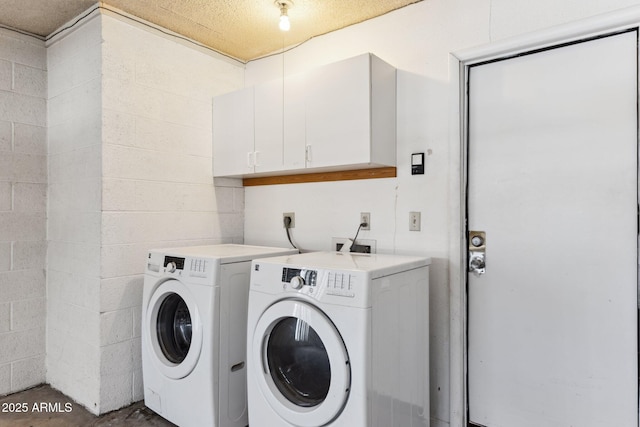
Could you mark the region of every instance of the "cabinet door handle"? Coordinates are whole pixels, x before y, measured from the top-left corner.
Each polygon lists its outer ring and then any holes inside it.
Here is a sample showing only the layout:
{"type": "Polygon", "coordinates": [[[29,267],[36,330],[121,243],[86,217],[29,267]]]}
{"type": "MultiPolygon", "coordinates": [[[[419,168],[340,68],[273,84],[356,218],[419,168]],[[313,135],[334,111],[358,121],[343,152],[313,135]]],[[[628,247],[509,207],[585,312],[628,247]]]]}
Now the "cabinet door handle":
{"type": "Polygon", "coordinates": [[[260,166],[259,159],[259,153],[260,152],[256,151],[254,153],[254,158],[253,165],[256,166],[260,166]]]}
{"type": "Polygon", "coordinates": [[[308,164],[309,163],[312,161],[311,149],[311,145],[306,145],[305,148],[305,160],[308,164]]]}
{"type": "Polygon", "coordinates": [[[247,155],[247,167],[249,168],[253,168],[254,164],[253,155],[255,153],[251,152],[248,152],[247,155]]]}

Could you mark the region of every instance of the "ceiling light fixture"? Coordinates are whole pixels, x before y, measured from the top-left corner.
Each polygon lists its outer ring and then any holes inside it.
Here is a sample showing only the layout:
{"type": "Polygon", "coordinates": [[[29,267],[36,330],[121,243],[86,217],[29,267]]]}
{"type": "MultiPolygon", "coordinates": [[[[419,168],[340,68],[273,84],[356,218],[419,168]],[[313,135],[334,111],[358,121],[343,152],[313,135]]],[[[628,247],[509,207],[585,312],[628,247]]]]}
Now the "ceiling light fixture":
{"type": "Polygon", "coordinates": [[[288,9],[293,7],[293,0],[276,0],[275,2],[276,6],[280,9],[281,15],[280,14],[279,28],[283,31],[290,31],[290,23],[288,15],[288,9]]]}

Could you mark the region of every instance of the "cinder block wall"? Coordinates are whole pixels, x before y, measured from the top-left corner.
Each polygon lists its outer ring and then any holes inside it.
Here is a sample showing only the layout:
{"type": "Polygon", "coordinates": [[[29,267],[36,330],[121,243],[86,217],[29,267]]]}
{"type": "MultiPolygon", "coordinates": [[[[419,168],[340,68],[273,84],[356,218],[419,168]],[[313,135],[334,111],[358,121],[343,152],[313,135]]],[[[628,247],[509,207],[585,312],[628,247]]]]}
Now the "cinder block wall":
{"type": "Polygon", "coordinates": [[[47,300],[47,382],[94,412],[99,411],[100,303],[101,169],[102,150],[101,143],[101,22],[96,16],[76,26],[71,32],[48,43],[47,52],[49,86],[48,95],[49,182],[47,300]]]}
{"type": "Polygon", "coordinates": [[[46,103],[47,84],[46,53],[44,42],[0,28],[0,395],[16,392],[44,382],[45,378],[45,279],[47,186],[46,103]]]}
{"type": "Polygon", "coordinates": [[[47,382],[99,415],[143,398],[141,355],[142,286],[146,255],[150,248],[233,242],[243,243],[244,191],[239,180],[212,180],[212,97],[242,87],[244,66],[219,55],[165,35],[102,8],[48,42],[49,86],[49,220],[47,352],[47,382]]]}
{"type": "Polygon", "coordinates": [[[241,65],[187,42],[180,42],[107,11],[102,12],[102,132],[103,136],[102,185],[100,315],[100,412],[112,410],[143,398],[141,355],[141,312],[143,276],[147,251],[152,248],[243,242],[244,191],[239,180],[212,180],[212,97],[242,87],[244,70],[241,65]]]}

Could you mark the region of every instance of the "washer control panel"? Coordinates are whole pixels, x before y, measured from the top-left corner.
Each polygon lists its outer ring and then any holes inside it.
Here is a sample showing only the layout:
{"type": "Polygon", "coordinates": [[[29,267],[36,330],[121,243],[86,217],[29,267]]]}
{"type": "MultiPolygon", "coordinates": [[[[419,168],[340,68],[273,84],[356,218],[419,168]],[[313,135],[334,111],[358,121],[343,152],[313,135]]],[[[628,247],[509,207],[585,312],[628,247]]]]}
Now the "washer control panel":
{"type": "Polygon", "coordinates": [[[336,272],[329,271],[327,274],[327,288],[326,293],[329,295],[333,295],[355,298],[355,289],[356,277],[348,273],[336,272]]]}
{"type": "Polygon", "coordinates": [[[166,271],[171,273],[176,271],[177,270],[183,270],[184,268],[185,258],[176,257],[170,256],[165,256],[164,259],[164,266],[166,269],[166,271]]]}
{"type": "Polygon", "coordinates": [[[305,286],[316,287],[317,283],[317,271],[313,270],[305,269],[288,268],[284,267],[282,273],[282,282],[290,284],[292,288],[296,289],[300,289],[305,286]]]}
{"type": "Polygon", "coordinates": [[[288,268],[286,267],[282,269],[282,275],[283,289],[301,292],[317,298],[324,294],[351,298],[355,297],[355,292],[356,276],[345,272],[322,270],[318,271],[309,269],[288,268]]]}
{"type": "Polygon", "coordinates": [[[210,262],[206,259],[194,258],[188,258],[188,268],[190,276],[195,277],[206,278],[208,273],[209,267],[210,262]]]}
{"type": "Polygon", "coordinates": [[[175,278],[188,278],[197,281],[193,283],[211,283],[210,280],[215,272],[215,262],[211,259],[203,257],[178,256],[170,255],[156,251],[150,251],[148,254],[147,267],[146,272],[156,275],[164,275],[175,278]]]}

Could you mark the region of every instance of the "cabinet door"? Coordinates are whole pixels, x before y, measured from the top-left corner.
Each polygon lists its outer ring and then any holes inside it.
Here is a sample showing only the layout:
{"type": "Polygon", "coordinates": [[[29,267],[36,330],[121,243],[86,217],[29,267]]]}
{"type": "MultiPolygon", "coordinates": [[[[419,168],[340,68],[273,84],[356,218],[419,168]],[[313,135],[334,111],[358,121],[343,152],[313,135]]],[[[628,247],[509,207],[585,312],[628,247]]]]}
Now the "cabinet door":
{"type": "Polygon", "coordinates": [[[254,111],[255,117],[255,144],[254,148],[255,152],[255,172],[265,172],[282,170],[283,166],[283,85],[282,80],[276,80],[255,86],[255,107],[254,111]]]}
{"type": "Polygon", "coordinates": [[[306,131],[305,105],[307,82],[306,76],[302,74],[291,76],[286,78],[284,84],[284,130],[283,138],[284,160],[283,169],[290,170],[305,169],[305,163],[306,131]]]}
{"type": "Polygon", "coordinates": [[[306,117],[306,139],[309,151],[307,167],[321,167],[368,163],[370,159],[370,60],[369,53],[325,66],[310,73],[308,79],[308,91],[306,117]]]}
{"type": "Polygon", "coordinates": [[[253,172],[254,130],[254,87],[244,89],[216,97],[213,101],[213,176],[226,176],[241,175],[253,172]]]}

